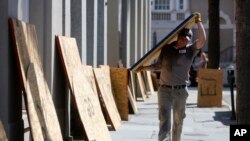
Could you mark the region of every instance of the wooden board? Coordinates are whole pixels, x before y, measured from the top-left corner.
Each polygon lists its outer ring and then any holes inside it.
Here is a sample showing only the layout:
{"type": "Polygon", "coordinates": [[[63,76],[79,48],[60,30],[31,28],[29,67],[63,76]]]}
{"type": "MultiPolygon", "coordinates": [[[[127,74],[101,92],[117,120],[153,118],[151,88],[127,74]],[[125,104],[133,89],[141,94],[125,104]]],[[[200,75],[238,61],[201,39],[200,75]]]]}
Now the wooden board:
{"type": "Polygon", "coordinates": [[[138,98],[141,98],[142,101],[145,101],[147,97],[146,94],[146,90],[144,81],[142,76],[142,72],[138,72],[136,73],[137,77],[137,81],[139,85],[140,93],[137,94],[141,94],[136,96],[136,100],[138,100],[138,98]]]}
{"type": "Polygon", "coordinates": [[[30,122],[32,126],[31,127],[31,131],[34,138],[34,140],[40,140],[61,141],[63,140],[60,127],[59,122],[57,118],[55,107],[54,108],[52,97],[45,79],[43,74],[38,65],[34,64],[30,64],[30,66],[28,70],[27,75],[26,90],[27,88],[26,95],[28,100],[27,107],[29,111],[30,122]]]}
{"type": "Polygon", "coordinates": [[[27,106],[27,110],[29,122],[31,130],[31,133],[33,140],[43,140],[50,139],[51,141],[58,140],[62,140],[62,136],[60,126],[57,117],[53,102],[51,96],[46,86],[47,86],[46,81],[44,80],[42,63],[39,55],[37,37],[36,33],[35,26],[18,20],[14,18],[10,18],[9,21],[10,29],[15,52],[19,71],[22,88],[24,91],[25,102],[27,106]],[[46,88],[41,90],[40,87],[46,88]],[[46,105],[44,108],[41,104],[46,105]],[[33,63],[37,67],[31,65],[33,63]],[[54,121],[52,125],[50,121],[54,121]],[[47,108],[48,107],[52,110],[48,110],[47,108]],[[41,79],[43,81],[37,81],[41,79]],[[29,67],[32,66],[32,68],[29,67]]]}
{"type": "Polygon", "coordinates": [[[129,86],[128,87],[128,93],[129,103],[131,107],[131,110],[129,110],[129,113],[135,114],[139,111],[138,110],[137,106],[136,101],[133,96],[131,90],[129,86]]]}
{"type": "Polygon", "coordinates": [[[26,81],[26,73],[31,62],[36,64],[41,68],[39,69],[43,70],[42,63],[39,54],[38,44],[36,32],[35,27],[34,25],[18,20],[14,18],[10,18],[9,21],[9,23],[11,31],[12,41],[15,48],[14,48],[17,58],[19,66],[17,67],[20,69],[22,82],[22,86],[24,89],[24,84],[26,81]]]}
{"type": "Polygon", "coordinates": [[[127,90],[128,82],[128,69],[124,68],[116,68],[110,67],[111,81],[113,91],[115,100],[116,101],[118,110],[122,120],[123,120],[127,121],[128,119],[129,110],[128,95],[128,88],[127,90]]]}
{"type": "Polygon", "coordinates": [[[56,36],[56,41],[59,54],[61,58],[68,84],[69,84],[72,96],[76,105],[79,116],[87,136],[87,140],[92,140],[101,141],[105,140],[110,141],[111,139],[105,120],[102,114],[100,105],[98,101],[98,98],[94,91],[91,83],[88,79],[83,70],[75,38],[71,38],[62,36],[56,36]]]}
{"type": "Polygon", "coordinates": [[[149,89],[148,92],[149,90],[148,94],[153,94],[154,93],[153,82],[151,75],[151,71],[146,71],[146,79],[147,85],[149,89]]]}
{"type": "Polygon", "coordinates": [[[4,128],[2,123],[0,119],[0,141],[8,141],[4,128]]]}
{"type": "Polygon", "coordinates": [[[136,85],[135,72],[131,71],[129,71],[130,73],[129,86],[131,90],[131,93],[134,99],[136,100],[136,85]]]}
{"type": "Polygon", "coordinates": [[[94,68],[94,72],[97,83],[98,88],[100,96],[101,94],[102,101],[104,105],[105,110],[108,121],[111,125],[113,130],[117,130],[121,124],[121,118],[118,111],[114,98],[111,86],[110,77],[110,73],[108,69],[104,67],[101,68],[94,68]]]}
{"type": "Polygon", "coordinates": [[[62,36],[56,36],[56,42],[58,51],[61,59],[68,83],[70,86],[71,91],[73,86],[72,80],[73,76],[73,74],[74,70],[79,69],[77,68],[82,67],[82,65],[78,49],[77,44],[75,38],[73,38],[62,36]]]}
{"type": "Polygon", "coordinates": [[[87,80],[93,85],[91,85],[96,95],[98,95],[96,85],[95,78],[93,70],[93,67],[92,66],[84,65],[82,66],[83,70],[84,73],[87,78],[87,80]]]}
{"type": "Polygon", "coordinates": [[[78,109],[80,117],[82,121],[89,141],[111,141],[111,137],[108,130],[105,120],[102,113],[98,98],[94,91],[91,87],[92,84],[88,81],[87,77],[84,74],[82,68],[80,69],[75,71],[73,75],[73,90],[76,102],[76,105],[78,105],[78,109]]]}
{"type": "Polygon", "coordinates": [[[198,103],[198,107],[221,107],[222,103],[222,98],[223,80],[223,70],[211,69],[200,69],[198,72],[198,103]]]}
{"type": "Polygon", "coordinates": [[[193,13],[180,24],[171,32],[162,40],[154,47],[150,50],[130,68],[130,70],[135,71],[141,66],[144,65],[148,65],[152,63],[159,55],[162,47],[166,46],[165,45],[170,43],[176,40],[177,38],[177,33],[182,29],[185,27],[187,27],[189,28],[193,26],[195,22],[195,17],[198,16],[199,13],[193,13]]]}

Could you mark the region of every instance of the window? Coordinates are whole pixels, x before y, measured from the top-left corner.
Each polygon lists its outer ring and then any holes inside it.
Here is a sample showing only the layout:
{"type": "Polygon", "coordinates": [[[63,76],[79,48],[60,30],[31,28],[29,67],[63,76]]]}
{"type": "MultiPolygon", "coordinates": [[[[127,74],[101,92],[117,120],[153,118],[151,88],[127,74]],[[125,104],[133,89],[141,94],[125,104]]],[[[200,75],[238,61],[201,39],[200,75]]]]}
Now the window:
{"type": "Polygon", "coordinates": [[[155,10],[170,10],[170,0],[155,0],[155,8],[154,6],[155,10]]]}
{"type": "Polygon", "coordinates": [[[184,9],[184,1],[183,0],[179,0],[179,9],[182,10],[184,9]]]}
{"type": "Polygon", "coordinates": [[[186,1],[188,0],[177,0],[176,3],[176,8],[177,10],[181,10],[182,11],[187,9],[188,2],[186,1]]]}

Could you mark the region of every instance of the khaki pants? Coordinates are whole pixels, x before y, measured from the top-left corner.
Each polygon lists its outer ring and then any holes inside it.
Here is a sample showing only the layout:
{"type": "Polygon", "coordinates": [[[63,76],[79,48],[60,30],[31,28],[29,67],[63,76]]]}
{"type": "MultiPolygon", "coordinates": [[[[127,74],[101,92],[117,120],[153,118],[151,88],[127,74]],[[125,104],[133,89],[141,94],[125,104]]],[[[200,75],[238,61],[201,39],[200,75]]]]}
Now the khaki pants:
{"type": "Polygon", "coordinates": [[[171,141],[171,116],[172,118],[171,110],[173,107],[173,116],[172,135],[172,141],[180,141],[181,135],[182,130],[183,120],[185,117],[185,110],[186,100],[188,96],[188,93],[187,88],[177,89],[168,88],[164,87],[160,87],[158,93],[158,97],[159,115],[159,119],[160,121],[158,139],[160,141],[171,141]]]}

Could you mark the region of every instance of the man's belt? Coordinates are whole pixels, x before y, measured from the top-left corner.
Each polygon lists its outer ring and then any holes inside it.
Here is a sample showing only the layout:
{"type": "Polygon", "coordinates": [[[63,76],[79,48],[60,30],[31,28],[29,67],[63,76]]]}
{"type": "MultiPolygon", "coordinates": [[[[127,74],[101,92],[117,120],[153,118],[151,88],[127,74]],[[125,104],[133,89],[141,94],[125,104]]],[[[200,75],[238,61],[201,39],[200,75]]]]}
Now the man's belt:
{"type": "Polygon", "coordinates": [[[182,89],[186,87],[186,85],[160,85],[163,87],[174,89],[182,89]]]}

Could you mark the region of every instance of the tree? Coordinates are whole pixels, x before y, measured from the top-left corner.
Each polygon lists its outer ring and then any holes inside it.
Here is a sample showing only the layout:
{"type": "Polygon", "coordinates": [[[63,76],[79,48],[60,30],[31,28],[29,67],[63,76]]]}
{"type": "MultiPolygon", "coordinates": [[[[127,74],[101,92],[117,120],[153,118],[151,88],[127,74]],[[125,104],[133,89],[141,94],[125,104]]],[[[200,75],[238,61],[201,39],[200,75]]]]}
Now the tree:
{"type": "Polygon", "coordinates": [[[221,0],[208,0],[208,10],[209,26],[208,43],[208,56],[209,60],[208,64],[208,68],[217,69],[219,68],[220,56],[220,23],[219,6],[219,1],[221,0]]]}
{"type": "Polygon", "coordinates": [[[236,47],[237,52],[236,55],[236,59],[237,71],[236,69],[237,77],[236,84],[237,88],[236,107],[236,116],[237,124],[250,124],[250,101],[249,103],[250,97],[250,93],[249,95],[250,89],[249,85],[250,75],[250,63],[249,59],[250,55],[250,10],[250,0],[237,0],[235,1],[236,5],[236,47]]]}

